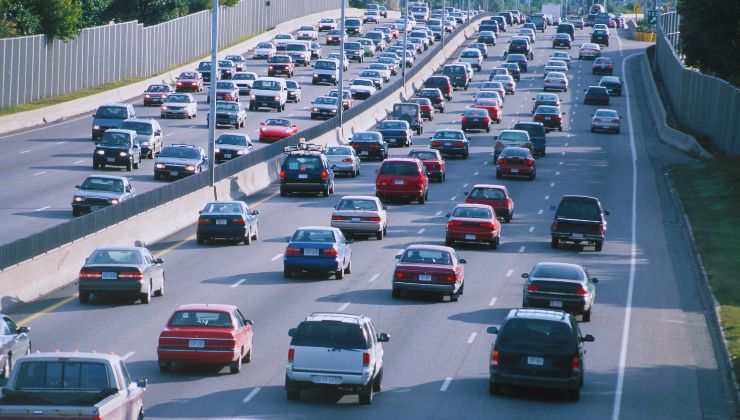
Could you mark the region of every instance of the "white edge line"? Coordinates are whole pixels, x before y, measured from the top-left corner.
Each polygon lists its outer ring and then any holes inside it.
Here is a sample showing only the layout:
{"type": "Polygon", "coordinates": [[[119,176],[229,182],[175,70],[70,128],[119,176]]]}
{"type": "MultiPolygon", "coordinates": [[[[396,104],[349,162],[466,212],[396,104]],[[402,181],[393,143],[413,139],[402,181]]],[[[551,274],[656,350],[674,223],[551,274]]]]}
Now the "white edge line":
{"type": "Polygon", "coordinates": [[[478,334],[477,332],[472,332],[468,338],[467,340],[467,344],[472,344],[474,341],[478,334]]]}
{"type": "Polygon", "coordinates": [[[416,233],[420,235],[424,233],[425,232],[425,228],[422,228],[416,233]]]}
{"type": "Polygon", "coordinates": [[[46,206],[33,210],[36,212],[44,211],[45,210],[50,208],[50,206],[46,206]]]}
{"type": "Polygon", "coordinates": [[[243,278],[234,283],[229,287],[235,288],[239,286],[245,282],[247,280],[243,278]]]}
{"type": "Polygon", "coordinates": [[[370,278],[368,282],[371,283],[378,279],[380,275],[381,274],[377,273],[375,274],[370,278]]]}
{"type": "Polygon", "coordinates": [[[275,261],[282,257],[283,255],[283,253],[280,253],[278,254],[273,257],[272,257],[271,261],[275,261]]]}
{"type": "Polygon", "coordinates": [[[506,273],[506,277],[511,277],[511,276],[513,273],[513,269],[509,269],[506,273]]]}
{"type": "Polygon", "coordinates": [[[338,312],[343,312],[350,304],[350,302],[347,302],[345,303],[339,307],[338,312]]]}
{"type": "Polygon", "coordinates": [[[261,387],[257,387],[253,389],[252,390],[242,401],[244,405],[248,403],[260,392],[262,388],[261,387]]]}
{"type": "Polygon", "coordinates": [[[494,297],[490,300],[489,305],[490,307],[495,306],[496,300],[497,302],[497,297],[494,297]]]}
{"type": "Polygon", "coordinates": [[[134,352],[128,352],[130,353],[127,353],[123,356],[120,358],[125,361],[130,358],[136,353],[134,352]]]}
{"type": "Polygon", "coordinates": [[[451,383],[453,378],[451,377],[446,377],[443,382],[440,389],[441,392],[446,392],[449,387],[450,383],[451,383]]]}

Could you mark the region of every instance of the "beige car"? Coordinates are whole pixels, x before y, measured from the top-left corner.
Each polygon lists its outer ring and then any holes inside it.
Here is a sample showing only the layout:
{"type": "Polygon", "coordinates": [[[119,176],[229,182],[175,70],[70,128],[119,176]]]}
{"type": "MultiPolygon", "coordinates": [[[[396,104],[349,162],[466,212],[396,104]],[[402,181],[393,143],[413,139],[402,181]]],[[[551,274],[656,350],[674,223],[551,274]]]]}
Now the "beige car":
{"type": "Polygon", "coordinates": [[[511,75],[496,75],[492,81],[501,82],[505,89],[506,93],[512,95],[516,93],[516,83],[511,75]]]}
{"type": "Polygon", "coordinates": [[[331,226],[339,229],[347,236],[374,236],[381,241],[387,232],[388,222],[386,208],[378,198],[373,196],[344,196],[335,206],[331,216],[331,226]]]}

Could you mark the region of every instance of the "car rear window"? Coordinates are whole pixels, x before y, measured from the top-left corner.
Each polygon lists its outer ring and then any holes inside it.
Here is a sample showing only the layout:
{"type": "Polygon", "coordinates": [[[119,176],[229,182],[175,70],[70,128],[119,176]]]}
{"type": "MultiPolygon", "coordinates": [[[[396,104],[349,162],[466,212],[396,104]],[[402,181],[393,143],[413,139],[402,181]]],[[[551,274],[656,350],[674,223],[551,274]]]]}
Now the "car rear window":
{"type": "Polygon", "coordinates": [[[327,320],[322,321],[305,321],[300,324],[291,340],[290,346],[335,348],[348,349],[365,349],[369,348],[367,340],[362,329],[358,324],[327,320]]]}
{"type": "Polygon", "coordinates": [[[141,263],[141,257],[139,252],[131,250],[97,250],[90,257],[87,262],[87,264],[112,264],[137,265],[141,263]]]}
{"type": "Polygon", "coordinates": [[[503,346],[537,348],[554,348],[558,349],[571,348],[576,345],[575,336],[569,326],[564,322],[535,319],[513,318],[506,322],[503,327],[498,336],[497,344],[503,346]]]}
{"type": "Polygon", "coordinates": [[[207,213],[232,214],[237,214],[241,213],[241,206],[236,203],[208,203],[202,212],[207,213]]]}
{"type": "Polygon", "coordinates": [[[469,197],[473,199],[498,200],[502,200],[506,198],[505,193],[501,190],[493,188],[475,188],[470,193],[469,197]]]}
{"type": "Polygon", "coordinates": [[[330,147],[326,149],[325,153],[327,156],[334,155],[347,156],[352,154],[352,149],[348,147],[330,147]]]}
{"type": "Polygon", "coordinates": [[[515,124],[514,129],[527,131],[531,137],[545,137],[546,133],[544,126],[540,124],[515,124]]]}
{"type": "Polygon", "coordinates": [[[541,264],[537,264],[531,274],[531,277],[576,280],[585,280],[585,273],[578,267],[569,265],[541,264]]]}
{"type": "Polygon", "coordinates": [[[289,170],[312,170],[319,169],[323,167],[321,159],[317,156],[292,156],[287,158],[285,162],[284,167],[289,170]]]}
{"type": "Polygon", "coordinates": [[[377,211],[378,209],[377,203],[373,200],[361,199],[342,199],[337,206],[337,210],[352,210],[373,211],[377,211]]]}
{"type": "Polygon", "coordinates": [[[458,207],[452,212],[452,217],[471,218],[489,219],[492,217],[490,209],[474,207],[458,207]]]}
{"type": "Polygon", "coordinates": [[[333,230],[323,229],[301,229],[296,231],[290,241],[297,242],[302,242],[323,243],[328,242],[332,243],[336,241],[333,230]]]}
{"type": "Polygon", "coordinates": [[[439,158],[436,152],[430,151],[411,151],[408,156],[414,158],[415,158],[422,160],[438,160],[439,158]]]}
{"type": "Polygon", "coordinates": [[[352,137],[352,142],[377,142],[383,139],[381,133],[369,133],[365,132],[363,133],[355,133],[352,137]]]}
{"type": "Polygon", "coordinates": [[[605,87],[590,87],[587,92],[587,96],[608,96],[608,93],[605,87]]]}
{"type": "Polygon", "coordinates": [[[529,157],[529,154],[528,149],[515,147],[517,148],[507,148],[502,151],[501,156],[504,157],[512,157],[525,158],[529,157]]]}
{"type": "Polygon", "coordinates": [[[106,364],[96,362],[60,361],[26,361],[21,363],[19,372],[16,378],[15,389],[20,391],[26,389],[60,390],[65,389],[94,390],[102,391],[110,386],[106,364]]]}
{"type": "Polygon", "coordinates": [[[562,200],[556,212],[556,217],[570,219],[582,220],[601,221],[601,214],[599,206],[594,200],[586,199],[571,198],[562,200]]]}
{"type": "Polygon", "coordinates": [[[387,162],[382,165],[379,172],[380,175],[403,176],[418,176],[419,174],[418,166],[416,164],[408,162],[387,162]]]}
{"type": "Polygon", "coordinates": [[[463,116],[468,117],[476,117],[481,118],[487,116],[487,112],[483,110],[470,109],[463,111],[463,116]]]}
{"type": "Polygon", "coordinates": [[[168,325],[174,327],[197,327],[220,328],[232,328],[231,316],[227,313],[222,311],[207,311],[183,310],[181,311],[176,311],[171,318],[168,325]]]}
{"type": "Polygon", "coordinates": [[[452,265],[452,258],[449,252],[443,250],[423,249],[407,249],[399,260],[404,263],[418,263],[423,264],[446,265],[452,265]]]}

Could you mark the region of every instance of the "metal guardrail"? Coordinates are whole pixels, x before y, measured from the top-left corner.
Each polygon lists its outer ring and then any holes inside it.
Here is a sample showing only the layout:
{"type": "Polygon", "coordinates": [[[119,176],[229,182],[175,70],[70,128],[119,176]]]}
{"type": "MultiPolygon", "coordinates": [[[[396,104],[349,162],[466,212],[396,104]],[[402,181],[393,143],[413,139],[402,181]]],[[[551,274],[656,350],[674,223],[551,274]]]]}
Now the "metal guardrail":
{"type": "MultiPolygon", "coordinates": [[[[189,176],[136,196],[117,205],[104,208],[98,211],[76,218],[42,231],[0,246],[0,270],[37,256],[111,226],[137,215],[208,186],[208,174],[205,172],[189,176]]],[[[338,127],[338,117],[333,118],[304,130],[293,136],[219,165],[215,167],[215,181],[220,181],[258,164],[282,156],[285,146],[299,143],[299,138],[305,138],[307,142],[317,138],[338,127]]],[[[386,85],[383,90],[344,113],[345,122],[376,105],[387,97],[386,92],[392,92],[402,87],[402,79],[398,77],[393,81],[386,85]]],[[[441,43],[436,43],[423,58],[415,63],[413,67],[407,70],[407,78],[411,78],[429,63],[434,56],[442,49],[441,43]]],[[[465,30],[467,26],[462,26],[451,34],[450,38],[465,30]]]]}

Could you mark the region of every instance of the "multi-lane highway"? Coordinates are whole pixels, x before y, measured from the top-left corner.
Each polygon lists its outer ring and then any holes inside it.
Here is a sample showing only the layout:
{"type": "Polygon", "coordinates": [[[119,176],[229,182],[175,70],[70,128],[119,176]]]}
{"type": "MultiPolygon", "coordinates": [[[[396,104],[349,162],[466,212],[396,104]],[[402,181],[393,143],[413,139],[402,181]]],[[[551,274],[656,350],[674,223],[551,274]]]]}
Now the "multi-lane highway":
{"type": "MultiPolygon", "coordinates": [[[[151,380],[145,399],[147,417],[179,419],[202,418],[466,419],[497,418],[669,419],[728,418],[727,396],[711,347],[691,277],[680,271],[666,227],[670,222],[655,198],[660,194],[646,149],[646,138],[651,133],[649,119],[635,112],[641,99],[629,84],[626,97],[613,98],[612,106],[624,117],[621,135],[591,134],[590,117],[594,107],[583,105],[583,89],[599,80],[590,74],[591,62],[573,61],[570,90],[560,95],[568,118],[563,131],[548,134],[548,156],[538,160],[536,181],[496,180],[491,163],[492,134],[472,134],[469,160],[448,160],[447,181],[433,184],[427,204],[390,205],[390,227],[384,240],[356,241],[353,245],[352,273],[343,280],[283,279],[282,257],[287,237],[299,226],[329,223],[330,210],[342,194],[373,194],[376,163],[364,163],[360,178],[338,180],[334,197],[278,197],[275,188],[250,199],[261,211],[261,241],[253,246],[197,246],[192,227],[153,247],[166,259],[167,295],[147,305],[112,302],[81,306],[73,299],[74,286],[60,291],[48,299],[67,302],[31,323],[35,349],[92,350],[126,355],[133,376],[151,380]],[[564,402],[557,393],[526,391],[495,397],[488,394],[489,325],[499,324],[509,310],[522,302],[522,274],[540,260],[582,263],[600,282],[591,322],[580,327],[597,339],[587,344],[585,385],[579,403],[564,402]],[[372,316],[378,329],[393,337],[385,346],[384,389],[370,406],[357,406],[355,395],[335,401],[320,393],[309,394],[301,402],[288,402],[283,388],[289,329],[313,311],[341,311],[372,316]],[[516,218],[503,228],[503,242],[496,251],[471,247],[457,250],[467,261],[465,295],[456,303],[427,300],[392,300],[390,286],[395,254],[410,243],[443,243],[445,215],[474,183],[506,184],[516,202],[516,218]],[[175,306],[191,302],[236,303],[247,317],[255,320],[255,351],[252,363],[237,375],[198,369],[161,374],[156,363],[157,335],[175,306]],[[611,214],[604,252],[550,249],[551,208],[563,194],[597,195],[611,214]]],[[[550,52],[551,30],[538,36],[533,64],[523,76],[516,95],[507,97],[501,128],[509,128],[518,120],[531,120],[531,97],[542,88],[542,68],[550,52]]],[[[424,145],[436,128],[458,128],[461,111],[471,104],[473,90],[455,92],[454,99],[414,143],[424,145]]],[[[72,139],[62,146],[29,134],[17,141],[64,152],[65,147],[74,147],[77,155],[63,159],[87,159],[88,138],[72,139]]],[[[614,37],[605,54],[614,59],[618,75],[624,76],[625,60],[644,46],[614,37]]],[[[503,34],[474,80],[487,80],[489,71],[500,63],[509,34],[503,34]]],[[[206,132],[169,128],[176,140],[195,140],[206,132]]],[[[577,31],[575,45],[587,41],[587,31],[577,31]]],[[[19,306],[20,313],[31,313],[38,305],[19,306]]],[[[392,149],[393,155],[405,155],[407,149],[392,149]]],[[[87,120],[76,131],[87,133],[87,120]]],[[[87,160],[77,176],[88,170],[87,160]]],[[[11,162],[27,158],[3,157],[11,162]]],[[[64,163],[64,174],[72,164],[64,163]]]]}

